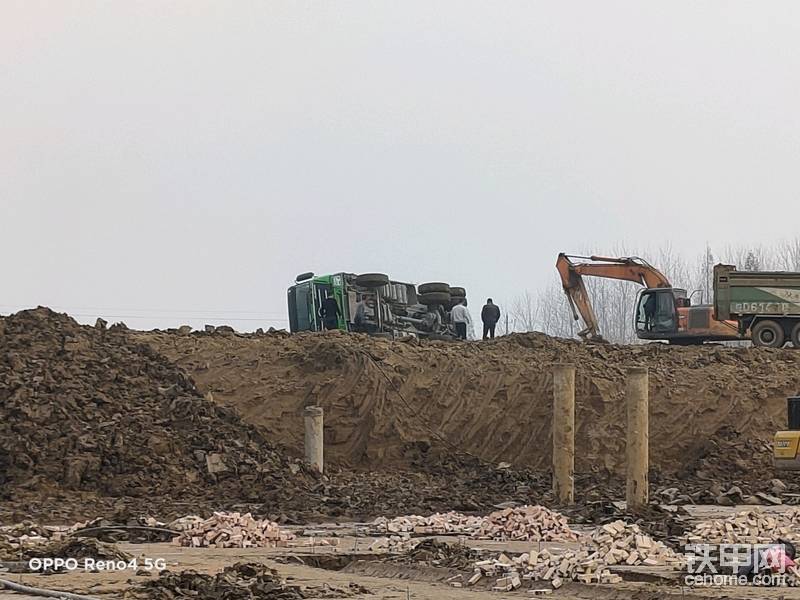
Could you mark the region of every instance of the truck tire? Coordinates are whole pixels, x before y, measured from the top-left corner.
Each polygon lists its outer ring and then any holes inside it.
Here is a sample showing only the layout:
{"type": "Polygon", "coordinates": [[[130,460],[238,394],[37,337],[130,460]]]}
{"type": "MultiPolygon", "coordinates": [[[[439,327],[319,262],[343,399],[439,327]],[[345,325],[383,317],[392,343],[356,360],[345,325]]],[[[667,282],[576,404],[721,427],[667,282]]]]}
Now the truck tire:
{"type": "Polygon", "coordinates": [[[451,309],[457,305],[462,303],[462,302],[467,297],[463,296],[455,296],[451,295],[451,300],[449,306],[445,306],[451,309]]]}
{"type": "Polygon", "coordinates": [[[791,333],[791,340],[792,344],[795,348],[800,349],[800,320],[793,327],[791,333]]]}
{"type": "Polygon", "coordinates": [[[781,348],[785,342],[785,334],[781,325],[775,321],[769,320],[761,320],[754,325],[751,331],[752,340],[754,345],[764,347],[781,348]]]}
{"type": "Polygon", "coordinates": [[[358,275],[355,279],[355,284],[362,287],[373,288],[381,287],[389,283],[389,279],[388,275],[380,273],[367,273],[358,275]]]}
{"type": "Polygon", "coordinates": [[[441,304],[447,306],[449,305],[451,298],[449,293],[441,292],[429,292],[418,295],[418,299],[419,303],[425,305],[432,305],[441,304]]]}
{"type": "Polygon", "coordinates": [[[438,293],[445,293],[450,294],[451,290],[450,286],[446,283],[438,282],[433,282],[429,283],[424,283],[419,285],[417,289],[419,294],[438,293]]]}
{"type": "Polygon", "coordinates": [[[451,286],[450,288],[450,292],[451,296],[466,297],[466,292],[465,288],[461,287],[455,287],[451,286]]]}

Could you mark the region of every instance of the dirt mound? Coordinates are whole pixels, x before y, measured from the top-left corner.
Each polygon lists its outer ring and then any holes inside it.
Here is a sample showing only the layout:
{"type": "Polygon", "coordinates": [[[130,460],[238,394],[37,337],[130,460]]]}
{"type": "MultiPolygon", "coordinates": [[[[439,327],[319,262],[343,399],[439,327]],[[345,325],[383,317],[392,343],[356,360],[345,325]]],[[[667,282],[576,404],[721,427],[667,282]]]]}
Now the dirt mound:
{"type": "Polygon", "coordinates": [[[137,334],[189,371],[203,392],[211,391],[216,402],[237,408],[248,422],[261,424],[279,441],[298,452],[302,449],[302,407],[316,403],[326,409],[326,457],[355,466],[409,465],[409,454],[429,446],[458,447],[491,463],[505,461],[535,469],[549,468],[552,391],[551,364],[559,362],[576,363],[576,471],[621,474],[624,467],[625,427],[624,383],[626,366],[642,365],[650,368],[651,461],[655,472],[678,472],[690,465],[699,466],[718,432],[732,430],[739,439],[769,439],[776,428],[785,425],[785,397],[800,392],[800,351],[761,348],[675,347],[659,344],[628,346],[589,344],[537,334],[516,334],[482,343],[404,343],[333,332],[318,334],[210,335],[199,333],[185,335],[158,333],[137,334]]]}
{"type": "Polygon", "coordinates": [[[69,317],[41,308],[17,313],[0,321],[0,456],[7,457],[0,475],[13,499],[23,501],[26,496],[59,504],[59,495],[77,498],[81,493],[114,498],[138,498],[141,513],[160,496],[171,504],[206,500],[216,506],[228,505],[233,498],[241,502],[277,502],[298,485],[305,486],[303,473],[293,474],[288,460],[277,451],[257,428],[242,422],[236,412],[206,400],[183,373],[149,346],[137,342],[124,327],[100,328],[82,327],[69,317]]]}
{"type": "Polygon", "coordinates": [[[213,576],[188,570],[177,573],[164,570],[156,580],[145,582],[136,588],[125,593],[124,598],[146,600],[170,600],[177,597],[195,597],[210,600],[299,600],[306,598],[341,598],[369,592],[364,588],[353,583],[347,590],[326,585],[302,588],[297,585],[289,585],[283,581],[275,570],[258,563],[238,563],[213,576]]]}
{"type": "Polygon", "coordinates": [[[435,567],[442,567],[463,570],[469,570],[473,568],[474,563],[483,557],[484,552],[461,545],[451,544],[433,539],[426,539],[402,554],[386,556],[383,561],[408,564],[421,563],[435,567]]]}
{"type": "MultiPolygon", "coordinates": [[[[481,511],[507,499],[529,504],[549,487],[549,478],[523,469],[501,468],[423,441],[401,442],[405,468],[364,472],[330,466],[325,477],[312,476],[299,461],[288,459],[282,449],[269,443],[276,434],[242,420],[236,411],[205,399],[182,370],[134,333],[121,326],[82,327],[69,317],[41,308],[22,312],[0,320],[0,456],[6,457],[3,490],[9,495],[0,504],[0,522],[13,522],[32,517],[65,523],[102,516],[100,523],[137,525],[143,513],[166,519],[191,513],[207,516],[217,509],[249,512],[283,523],[335,517],[365,518],[408,511],[431,512],[452,508],[481,511]]],[[[227,339],[230,333],[215,333],[208,338],[227,339]]]]}
{"type": "Polygon", "coordinates": [[[57,541],[28,550],[25,554],[26,558],[36,557],[41,558],[61,558],[88,559],[123,561],[129,561],[134,557],[113,545],[90,539],[83,539],[71,538],[65,540],[57,541]]]}
{"type": "Polygon", "coordinates": [[[337,469],[332,472],[329,480],[320,482],[313,489],[320,499],[317,506],[318,514],[307,513],[311,518],[327,515],[335,517],[348,515],[368,519],[377,515],[424,514],[452,510],[471,512],[486,512],[499,503],[510,501],[522,504],[538,501],[550,493],[550,477],[522,469],[498,468],[468,456],[459,456],[432,451],[428,461],[416,460],[404,468],[377,469],[372,471],[337,469]]]}

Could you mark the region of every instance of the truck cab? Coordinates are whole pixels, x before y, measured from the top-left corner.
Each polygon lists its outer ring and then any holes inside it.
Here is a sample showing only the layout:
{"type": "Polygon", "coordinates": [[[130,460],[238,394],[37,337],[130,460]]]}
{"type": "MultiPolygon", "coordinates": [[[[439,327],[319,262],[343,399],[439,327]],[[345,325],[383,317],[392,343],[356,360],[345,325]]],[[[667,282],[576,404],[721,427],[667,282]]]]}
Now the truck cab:
{"type": "Polygon", "coordinates": [[[321,331],[323,327],[319,312],[324,300],[329,297],[335,297],[341,311],[339,318],[339,329],[347,331],[347,324],[350,320],[351,308],[348,296],[347,277],[345,273],[317,276],[312,273],[305,273],[297,276],[295,284],[287,289],[288,312],[291,332],[308,331],[321,331]]]}

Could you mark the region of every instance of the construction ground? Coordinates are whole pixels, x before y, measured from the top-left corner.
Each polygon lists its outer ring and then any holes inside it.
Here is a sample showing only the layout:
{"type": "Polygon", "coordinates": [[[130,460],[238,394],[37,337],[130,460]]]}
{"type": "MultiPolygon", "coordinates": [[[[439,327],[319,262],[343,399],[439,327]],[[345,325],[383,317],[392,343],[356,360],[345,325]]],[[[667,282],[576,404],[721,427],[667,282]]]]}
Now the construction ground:
{"type": "MultiPolygon", "coordinates": [[[[800,598],[800,588],[751,584],[691,586],[686,544],[766,544],[778,539],[800,542],[800,476],[773,469],[771,439],[785,425],[787,397],[800,393],[800,351],[789,349],[590,344],[536,334],[515,334],[484,342],[394,341],[338,332],[237,334],[231,330],[140,332],[118,325],[81,326],[68,316],[39,307],[0,319],[0,580],[93,598],[165,599],[180,598],[525,598],[800,598]],[[626,509],[626,368],[649,367],[649,506],[635,511],[626,509]],[[575,364],[575,503],[560,503],[552,490],[553,364],[575,364]],[[304,461],[304,408],[317,405],[324,410],[324,476],[304,461]],[[55,558],[76,560],[68,565],[46,563],[55,558]],[[96,567],[99,559],[119,568],[96,567]]],[[[5,589],[0,598],[41,597],[5,589]]]]}

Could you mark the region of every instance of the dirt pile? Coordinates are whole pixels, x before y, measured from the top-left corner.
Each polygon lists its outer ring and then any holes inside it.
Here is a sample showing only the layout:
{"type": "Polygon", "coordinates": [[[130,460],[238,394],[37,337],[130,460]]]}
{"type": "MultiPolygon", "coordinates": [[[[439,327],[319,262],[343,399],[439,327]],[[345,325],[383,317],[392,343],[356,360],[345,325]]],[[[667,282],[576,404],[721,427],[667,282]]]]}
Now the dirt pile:
{"type": "Polygon", "coordinates": [[[550,490],[549,476],[535,473],[524,469],[499,468],[469,456],[456,456],[449,453],[431,450],[427,460],[414,460],[403,469],[395,468],[377,469],[370,471],[343,469],[331,469],[330,476],[311,489],[319,498],[318,509],[321,515],[340,516],[349,515],[372,519],[375,515],[424,514],[452,510],[467,512],[485,512],[497,504],[509,501],[525,504],[539,499],[550,490]]]}
{"type": "MultiPolygon", "coordinates": [[[[298,452],[302,447],[302,409],[314,403],[326,409],[326,457],[359,467],[377,465],[407,465],[429,446],[458,447],[494,464],[504,461],[536,469],[549,468],[552,389],[551,364],[570,361],[576,364],[576,469],[582,473],[623,473],[625,430],[624,382],[626,366],[643,365],[650,368],[651,458],[655,473],[700,470],[718,433],[733,430],[737,442],[727,446],[734,449],[743,440],[768,440],[776,428],[785,425],[785,397],[800,392],[800,351],[759,348],[675,347],[659,344],[628,346],[589,344],[537,334],[518,334],[480,343],[403,343],[335,332],[290,335],[280,332],[257,335],[195,333],[186,335],[153,332],[137,334],[187,370],[203,392],[211,392],[216,403],[236,407],[249,422],[261,424],[281,442],[298,452]]],[[[721,468],[736,461],[726,454],[715,458],[721,468]]]]}
{"type": "Polygon", "coordinates": [[[91,539],[68,538],[64,540],[51,542],[45,545],[32,548],[25,553],[25,558],[71,558],[79,560],[86,559],[117,561],[130,561],[134,557],[111,544],[91,539]]]}
{"type": "Polygon", "coordinates": [[[425,539],[412,548],[401,554],[387,556],[384,560],[388,562],[407,564],[422,563],[430,566],[464,570],[471,569],[473,564],[483,556],[483,552],[460,544],[451,544],[433,539],[425,539]]]}
{"type": "Polygon", "coordinates": [[[258,563],[238,563],[215,575],[202,574],[191,570],[187,570],[177,573],[164,570],[156,580],[146,582],[125,593],[123,598],[133,600],[171,600],[177,597],[194,597],[206,600],[299,600],[307,598],[339,598],[368,593],[362,586],[352,585],[347,590],[327,585],[302,588],[296,585],[289,585],[283,581],[275,570],[258,563]]]}
{"type": "Polygon", "coordinates": [[[114,498],[138,498],[140,513],[163,497],[165,503],[205,501],[217,507],[230,504],[233,499],[240,502],[277,502],[306,484],[304,474],[276,450],[257,428],[243,422],[233,410],[205,400],[185,374],[149,346],[136,341],[124,327],[82,327],[69,317],[41,308],[18,313],[0,320],[0,456],[7,457],[1,477],[12,500],[24,501],[26,496],[58,504],[60,498],[79,498],[82,494],[114,498]]]}
{"type": "Polygon", "coordinates": [[[41,307],[0,319],[0,456],[6,457],[3,489],[9,496],[0,503],[0,522],[13,522],[32,517],[65,523],[102,516],[101,525],[125,525],[101,533],[111,539],[140,534],[140,515],[154,515],[163,520],[190,513],[208,516],[215,510],[247,512],[283,523],[335,517],[367,518],[410,511],[425,513],[451,509],[483,511],[507,499],[530,504],[549,483],[547,477],[504,465],[499,467],[421,441],[404,446],[405,470],[352,471],[331,465],[325,478],[316,477],[270,442],[274,436],[260,426],[244,422],[233,408],[221,406],[205,398],[182,370],[134,333],[121,326],[83,327],[70,318],[41,307]]]}

